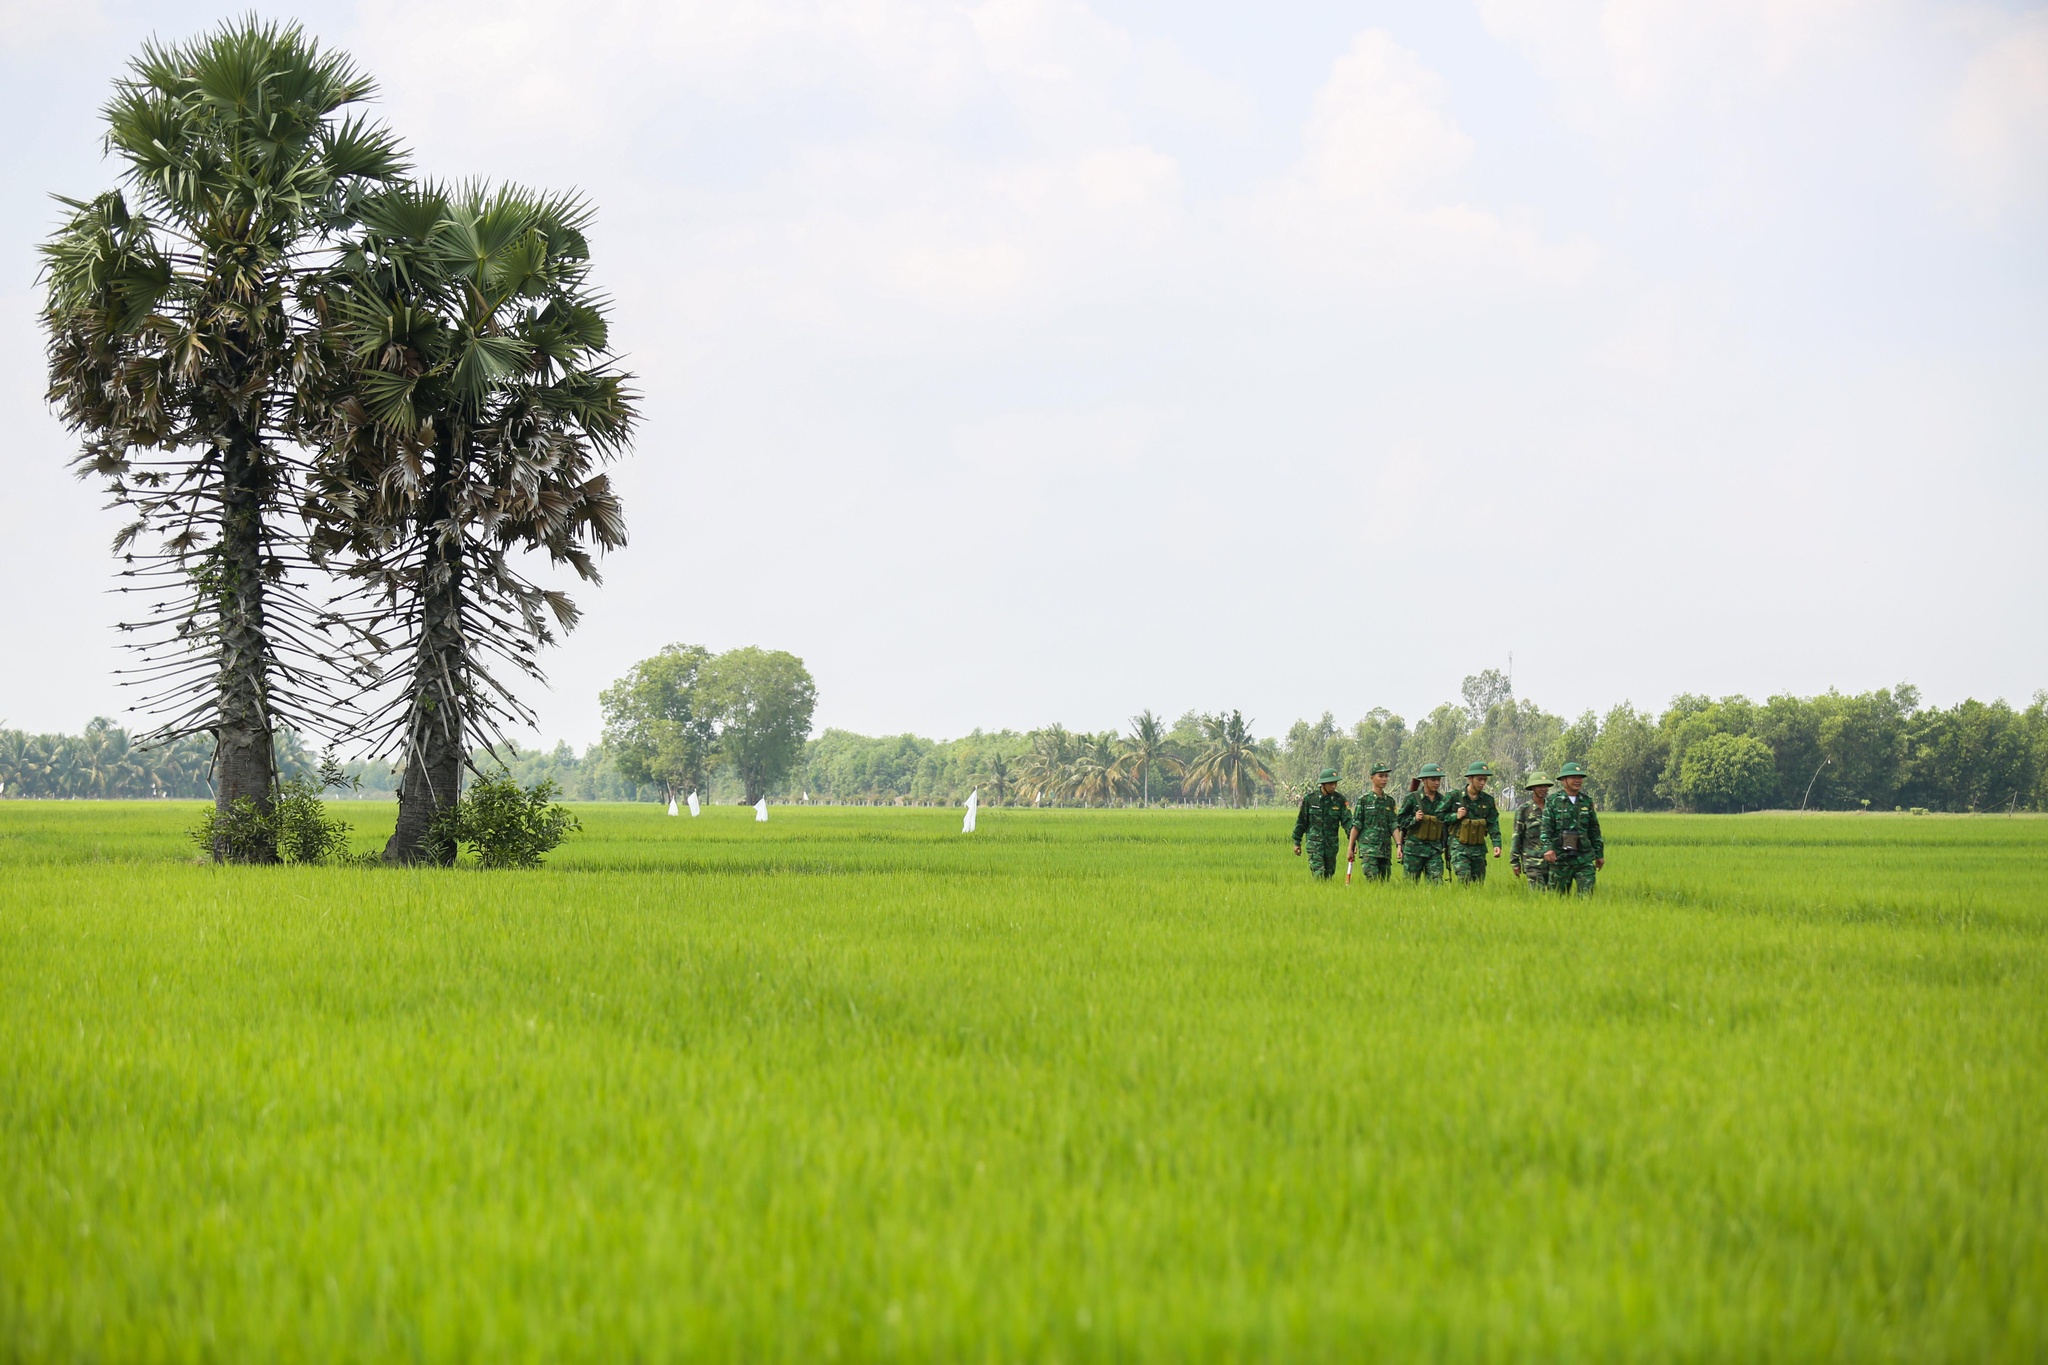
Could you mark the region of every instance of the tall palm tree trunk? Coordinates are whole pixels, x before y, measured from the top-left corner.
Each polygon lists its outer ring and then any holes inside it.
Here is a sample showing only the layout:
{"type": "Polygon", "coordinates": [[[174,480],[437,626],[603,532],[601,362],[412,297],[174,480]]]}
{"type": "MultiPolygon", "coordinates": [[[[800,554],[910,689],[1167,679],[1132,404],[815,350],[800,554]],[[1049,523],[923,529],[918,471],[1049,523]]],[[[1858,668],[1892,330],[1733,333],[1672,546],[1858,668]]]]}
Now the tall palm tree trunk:
{"type": "MultiPolygon", "coordinates": [[[[264,506],[268,473],[254,438],[239,433],[222,449],[222,513],[215,588],[218,611],[218,699],[215,738],[216,814],[225,820],[236,802],[246,797],[264,812],[273,804],[275,761],[268,697],[268,660],[262,559],[264,506]]],[[[214,858],[268,863],[276,860],[274,847],[229,849],[224,833],[215,843],[214,858]]]]}
{"type": "Polygon", "coordinates": [[[425,566],[421,625],[415,658],[404,752],[405,763],[397,824],[383,856],[388,863],[453,862],[454,848],[427,843],[427,836],[436,818],[459,800],[461,774],[465,759],[462,686],[466,675],[466,651],[462,627],[463,561],[459,536],[445,537],[439,532],[448,525],[447,465],[453,461],[443,460],[429,505],[427,524],[434,529],[425,566]]]}

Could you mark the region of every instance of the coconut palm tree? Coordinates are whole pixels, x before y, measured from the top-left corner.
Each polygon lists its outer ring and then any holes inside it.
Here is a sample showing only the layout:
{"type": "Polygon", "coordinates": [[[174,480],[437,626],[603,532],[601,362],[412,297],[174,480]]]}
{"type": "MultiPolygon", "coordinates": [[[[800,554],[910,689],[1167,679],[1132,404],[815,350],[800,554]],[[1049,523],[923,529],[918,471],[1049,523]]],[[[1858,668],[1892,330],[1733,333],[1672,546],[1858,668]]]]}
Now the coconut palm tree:
{"type": "Polygon", "coordinates": [[[1261,754],[1240,711],[1233,711],[1227,717],[1219,714],[1202,719],[1206,747],[1189,770],[1188,788],[1197,795],[1227,794],[1233,807],[1240,805],[1255,793],[1258,781],[1273,781],[1272,771],[1261,754]]]}
{"type": "Polygon", "coordinates": [[[1121,769],[1116,737],[1112,731],[1083,739],[1071,767],[1070,790],[1074,797],[1086,804],[1106,805],[1129,796],[1135,787],[1121,769]]]}
{"type": "Polygon", "coordinates": [[[74,794],[85,798],[102,799],[127,795],[143,780],[143,773],[133,754],[127,734],[106,717],[96,717],[87,725],[83,734],[74,742],[71,755],[72,770],[70,779],[74,794]]]}
{"type": "Polygon", "coordinates": [[[973,780],[977,786],[987,791],[989,805],[1004,805],[1015,786],[1011,765],[998,753],[990,753],[973,780]]]}
{"type": "MultiPolygon", "coordinates": [[[[219,810],[245,798],[267,806],[276,784],[271,731],[281,716],[319,723],[331,710],[318,608],[293,586],[294,544],[284,528],[298,476],[285,443],[283,399],[310,358],[295,288],[331,228],[366,186],[396,178],[405,167],[394,139],[346,111],[372,94],[372,83],[343,55],[323,51],[299,29],[245,18],[185,45],[146,44],[105,109],[107,150],[124,164],[125,186],[88,201],[64,200],[72,212],[42,248],[50,399],[84,446],[74,465],[82,477],[99,476],[133,517],[114,547],[156,605],[136,628],[146,662],[134,680],[153,686],[141,705],[162,718],[152,740],[211,732],[219,810]]],[[[268,849],[237,855],[267,862],[268,849]]]]}
{"type": "Polygon", "coordinates": [[[1182,776],[1186,771],[1186,764],[1170,751],[1167,726],[1148,709],[1131,719],[1132,731],[1122,742],[1122,753],[1119,764],[1122,777],[1140,786],[1143,802],[1149,806],[1151,781],[1155,770],[1182,776]]]}
{"type": "Polygon", "coordinates": [[[1069,793],[1075,754],[1075,737],[1060,724],[1056,723],[1031,734],[1031,747],[1017,760],[1016,779],[1019,795],[1028,794],[1035,799],[1057,800],[1069,793]]]}
{"type": "Polygon", "coordinates": [[[302,428],[318,449],[313,544],[360,586],[362,638],[401,654],[383,701],[359,732],[404,764],[399,819],[384,856],[396,862],[451,858],[453,849],[427,838],[435,817],[455,802],[471,748],[496,744],[507,726],[533,723],[506,670],[539,678],[538,651],[578,618],[573,601],[526,578],[514,556],[536,551],[593,583],[599,578],[592,553],[625,544],[623,511],[600,465],[622,452],[635,420],[634,396],[611,363],[604,300],[589,286],[588,208],[574,197],[472,186],[401,186],[366,197],[359,207],[362,234],[316,301],[322,321],[320,380],[302,399],[302,428]]]}

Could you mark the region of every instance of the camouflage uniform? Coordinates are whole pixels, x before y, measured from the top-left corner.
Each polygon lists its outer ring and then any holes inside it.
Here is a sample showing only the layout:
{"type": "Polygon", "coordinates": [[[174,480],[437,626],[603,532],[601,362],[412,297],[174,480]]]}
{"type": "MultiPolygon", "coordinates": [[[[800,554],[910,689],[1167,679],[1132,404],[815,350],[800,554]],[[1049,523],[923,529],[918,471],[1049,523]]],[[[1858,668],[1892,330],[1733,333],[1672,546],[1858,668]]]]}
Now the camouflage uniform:
{"type": "Polygon", "coordinates": [[[1597,815],[1590,797],[1582,791],[1575,801],[1560,789],[1551,793],[1544,806],[1540,826],[1540,842],[1543,853],[1556,852],[1556,862],[1549,864],[1548,886],[1561,893],[1568,894],[1576,887],[1582,894],[1592,894],[1596,878],[1595,862],[1604,858],[1604,844],[1597,815]],[[1565,852],[1565,834],[1577,833],[1580,847],[1576,854],[1565,852]]]}
{"type": "Polygon", "coordinates": [[[1524,801],[1516,810],[1509,854],[1511,867],[1522,875],[1531,889],[1547,889],[1550,865],[1542,861],[1540,843],[1540,820],[1543,807],[1532,798],[1524,801]]]}
{"type": "Polygon", "coordinates": [[[1391,873],[1392,839],[1398,807],[1392,795],[1376,794],[1369,789],[1358,798],[1355,809],[1355,823],[1360,875],[1369,880],[1388,880],[1391,873]]]}
{"type": "Polygon", "coordinates": [[[1402,859],[1404,873],[1412,880],[1442,880],[1444,876],[1445,842],[1456,801],[1452,793],[1441,792],[1433,801],[1421,788],[1408,793],[1403,799],[1395,821],[1403,836],[1402,859]],[[1425,840],[1417,837],[1415,832],[1418,820],[1434,816],[1443,831],[1435,840],[1425,840]]]}
{"type": "Polygon", "coordinates": [[[1452,800],[1454,819],[1458,808],[1466,810],[1466,816],[1453,825],[1453,834],[1447,845],[1451,868],[1459,881],[1477,883],[1486,880],[1488,851],[1498,852],[1501,847],[1501,832],[1497,800],[1491,792],[1482,790],[1477,796],[1461,789],[1452,800]]]}
{"type": "Polygon", "coordinates": [[[1338,792],[1326,795],[1318,788],[1311,788],[1302,799],[1293,833],[1293,842],[1298,847],[1305,845],[1311,873],[1316,879],[1327,879],[1334,875],[1338,858],[1344,843],[1344,835],[1353,827],[1348,799],[1338,792]]]}

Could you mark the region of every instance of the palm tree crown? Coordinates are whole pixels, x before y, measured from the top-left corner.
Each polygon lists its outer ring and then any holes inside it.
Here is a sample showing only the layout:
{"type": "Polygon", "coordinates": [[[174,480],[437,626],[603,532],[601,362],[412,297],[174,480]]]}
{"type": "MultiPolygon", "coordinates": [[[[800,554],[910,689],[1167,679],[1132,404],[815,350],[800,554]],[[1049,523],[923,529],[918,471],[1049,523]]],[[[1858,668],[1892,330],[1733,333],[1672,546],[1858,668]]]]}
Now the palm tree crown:
{"type": "Polygon", "coordinates": [[[1131,721],[1132,731],[1122,742],[1122,754],[1119,765],[1122,776],[1139,786],[1144,803],[1150,805],[1151,780],[1155,771],[1184,775],[1187,766],[1171,752],[1168,731],[1163,721],[1147,709],[1131,721]]]}
{"type": "Polygon", "coordinates": [[[1189,770],[1189,787],[1197,794],[1226,794],[1234,807],[1254,795],[1259,782],[1272,780],[1271,769],[1257,748],[1248,723],[1239,711],[1233,711],[1227,717],[1220,714],[1202,718],[1206,747],[1189,770]]]}

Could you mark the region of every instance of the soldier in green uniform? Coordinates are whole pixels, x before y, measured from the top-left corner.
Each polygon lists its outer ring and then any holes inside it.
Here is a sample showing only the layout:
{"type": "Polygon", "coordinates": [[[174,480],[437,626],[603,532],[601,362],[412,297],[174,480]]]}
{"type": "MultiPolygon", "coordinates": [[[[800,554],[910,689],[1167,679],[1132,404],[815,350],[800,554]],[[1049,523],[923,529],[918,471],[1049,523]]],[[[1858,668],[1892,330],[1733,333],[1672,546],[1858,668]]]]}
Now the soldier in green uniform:
{"type": "Polygon", "coordinates": [[[1392,766],[1381,763],[1372,769],[1370,790],[1362,794],[1355,805],[1353,843],[1359,862],[1359,872],[1365,879],[1386,881],[1390,878],[1397,803],[1386,790],[1392,766]]]}
{"type": "Polygon", "coordinates": [[[1549,886],[1565,895],[1575,890],[1590,895],[1594,890],[1597,870],[1604,866],[1604,842],[1591,798],[1582,792],[1586,771],[1578,762],[1568,762],[1560,768],[1559,782],[1564,790],[1552,793],[1544,804],[1540,825],[1540,840],[1543,860],[1549,867],[1549,886]]]}
{"type": "Polygon", "coordinates": [[[1307,837],[1310,871],[1316,879],[1328,879],[1334,875],[1337,859],[1344,842],[1344,834],[1353,827],[1349,801],[1337,790],[1338,774],[1334,769],[1324,769],[1319,778],[1319,789],[1307,792],[1302,799],[1293,831],[1294,854],[1299,855],[1303,852],[1303,838],[1307,837]]]}
{"type": "Polygon", "coordinates": [[[1540,857],[1540,818],[1552,784],[1547,775],[1540,772],[1531,775],[1523,788],[1531,797],[1516,809],[1510,852],[1510,866],[1515,875],[1525,878],[1527,885],[1534,890],[1547,890],[1549,867],[1540,857]]]}
{"type": "Polygon", "coordinates": [[[1488,764],[1474,761],[1465,771],[1466,787],[1455,798],[1451,836],[1448,846],[1451,868],[1460,882],[1473,883],[1483,882],[1487,872],[1487,850],[1490,843],[1492,857],[1501,857],[1501,833],[1497,800],[1486,788],[1492,774],[1488,764]]]}
{"type": "Polygon", "coordinates": [[[1419,771],[1416,786],[1404,797],[1396,817],[1396,827],[1401,836],[1401,855],[1404,872],[1410,880],[1442,880],[1444,873],[1445,847],[1455,803],[1452,797],[1441,790],[1444,773],[1439,765],[1430,762],[1419,771]]]}

